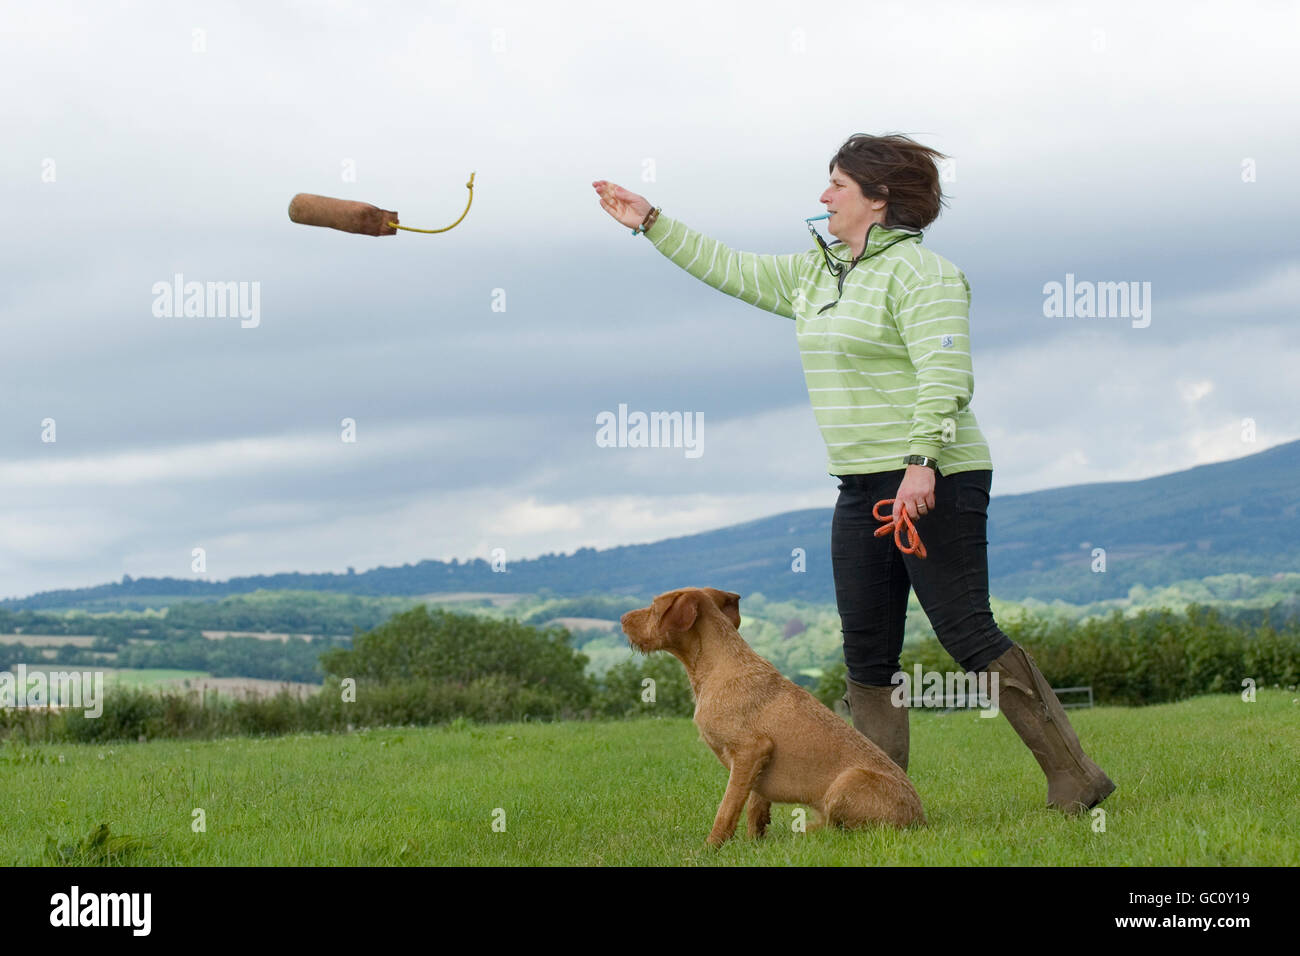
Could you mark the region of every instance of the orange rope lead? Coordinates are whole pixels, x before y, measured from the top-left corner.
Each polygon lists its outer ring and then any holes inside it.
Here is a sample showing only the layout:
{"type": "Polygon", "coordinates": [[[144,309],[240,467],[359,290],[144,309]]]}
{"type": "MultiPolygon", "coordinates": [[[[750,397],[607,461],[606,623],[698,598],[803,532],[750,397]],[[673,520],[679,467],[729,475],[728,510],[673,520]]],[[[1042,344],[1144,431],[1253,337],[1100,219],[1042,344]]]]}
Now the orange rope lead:
{"type": "Polygon", "coordinates": [[[883,516],[879,510],[884,506],[893,504],[896,499],[882,499],[873,508],[873,515],[878,521],[887,522],[875,531],[875,536],[880,537],[893,533],[895,543],[902,553],[915,554],[922,559],[926,558],[927,553],[905,506],[896,520],[891,512],[883,516]],[[901,534],[905,529],[912,544],[905,547],[901,534]]]}

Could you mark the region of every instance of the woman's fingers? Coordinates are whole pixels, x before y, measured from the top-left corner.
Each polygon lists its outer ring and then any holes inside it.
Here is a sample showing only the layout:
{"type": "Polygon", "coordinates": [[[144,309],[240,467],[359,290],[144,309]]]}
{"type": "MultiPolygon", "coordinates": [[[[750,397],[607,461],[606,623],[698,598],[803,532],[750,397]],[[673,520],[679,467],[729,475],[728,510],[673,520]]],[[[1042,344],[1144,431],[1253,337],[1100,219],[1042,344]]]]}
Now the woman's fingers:
{"type": "Polygon", "coordinates": [[[933,505],[922,498],[906,500],[901,498],[896,498],[892,514],[896,521],[904,512],[914,520],[933,510],[933,505]]]}
{"type": "Polygon", "coordinates": [[[601,206],[614,218],[622,224],[629,218],[630,208],[627,191],[615,184],[602,180],[598,180],[592,184],[597,190],[601,206]]]}
{"type": "Polygon", "coordinates": [[[592,184],[596,189],[601,200],[602,204],[613,204],[617,202],[617,187],[613,184],[606,181],[598,181],[592,184]]]}
{"type": "Polygon", "coordinates": [[[597,191],[602,207],[614,218],[622,224],[632,226],[642,221],[644,216],[640,210],[642,205],[649,206],[643,198],[616,184],[603,180],[595,180],[592,185],[597,191]]]}

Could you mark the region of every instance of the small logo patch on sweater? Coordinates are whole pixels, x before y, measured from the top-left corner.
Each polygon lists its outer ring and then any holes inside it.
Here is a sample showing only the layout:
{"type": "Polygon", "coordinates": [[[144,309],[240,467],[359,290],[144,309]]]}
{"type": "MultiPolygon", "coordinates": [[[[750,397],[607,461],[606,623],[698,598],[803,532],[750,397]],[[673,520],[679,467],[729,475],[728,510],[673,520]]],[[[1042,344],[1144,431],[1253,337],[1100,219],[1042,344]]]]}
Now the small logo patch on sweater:
{"type": "Polygon", "coordinates": [[[951,348],[954,342],[954,338],[952,334],[944,334],[941,339],[941,344],[943,348],[951,348]]]}

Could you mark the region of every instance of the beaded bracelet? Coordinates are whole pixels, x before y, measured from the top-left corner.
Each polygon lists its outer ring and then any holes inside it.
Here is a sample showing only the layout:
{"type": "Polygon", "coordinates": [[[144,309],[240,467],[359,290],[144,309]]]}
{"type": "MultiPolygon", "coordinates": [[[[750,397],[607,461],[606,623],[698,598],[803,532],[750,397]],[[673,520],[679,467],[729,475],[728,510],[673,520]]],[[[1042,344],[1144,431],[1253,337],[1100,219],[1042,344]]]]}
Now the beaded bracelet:
{"type": "Polygon", "coordinates": [[[658,215],[661,210],[661,206],[651,209],[639,227],[632,230],[632,235],[635,236],[641,233],[647,232],[657,219],[658,215]]]}

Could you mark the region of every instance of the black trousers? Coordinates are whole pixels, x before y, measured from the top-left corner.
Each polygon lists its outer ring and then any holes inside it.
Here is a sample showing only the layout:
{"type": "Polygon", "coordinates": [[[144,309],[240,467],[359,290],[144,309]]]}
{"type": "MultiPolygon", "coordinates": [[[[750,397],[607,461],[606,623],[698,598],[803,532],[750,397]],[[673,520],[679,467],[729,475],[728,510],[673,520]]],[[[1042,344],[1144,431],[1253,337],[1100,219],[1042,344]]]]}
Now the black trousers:
{"type": "Polygon", "coordinates": [[[926,559],[900,552],[891,535],[876,537],[875,530],[883,524],[871,515],[876,501],[895,497],[906,470],[841,476],[831,535],[832,562],[848,676],[859,684],[887,686],[899,668],[909,588],[914,589],[940,643],[965,671],[980,671],[1013,646],[996,624],[989,603],[986,527],[992,475],[989,469],[960,472],[946,477],[936,473],[934,510],[913,520],[926,548],[926,559]]]}

